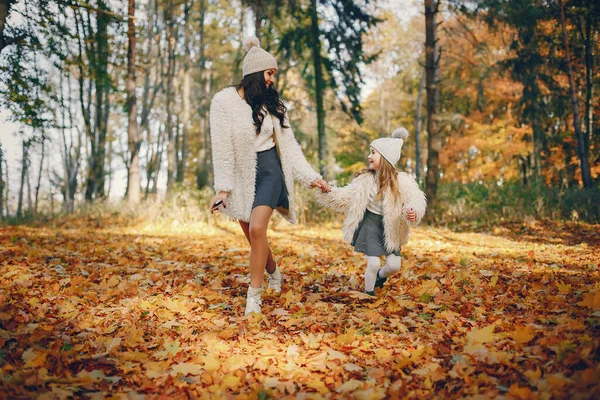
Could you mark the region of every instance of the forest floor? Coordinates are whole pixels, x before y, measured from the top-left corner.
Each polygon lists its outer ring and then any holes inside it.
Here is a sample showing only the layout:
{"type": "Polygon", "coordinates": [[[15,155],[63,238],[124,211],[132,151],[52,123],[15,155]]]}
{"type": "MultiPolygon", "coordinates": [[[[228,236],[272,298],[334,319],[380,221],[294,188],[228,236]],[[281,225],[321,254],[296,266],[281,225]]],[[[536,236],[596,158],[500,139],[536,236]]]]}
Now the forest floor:
{"type": "Polygon", "coordinates": [[[267,293],[263,298],[263,315],[243,316],[249,272],[247,264],[249,248],[238,226],[218,218],[207,224],[155,226],[147,223],[128,225],[79,218],[48,226],[0,227],[0,398],[128,398],[346,398],[369,399],[396,398],[442,398],[573,399],[600,398],[600,226],[531,221],[527,224],[504,224],[479,232],[454,232],[444,228],[418,227],[402,252],[402,272],[390,279],[374,299],[363,294],[364,261],[341,238],[340,228],[296,226],[276,223],[269,232],[271,247],[285,277],[282,294],[267,293]]]}

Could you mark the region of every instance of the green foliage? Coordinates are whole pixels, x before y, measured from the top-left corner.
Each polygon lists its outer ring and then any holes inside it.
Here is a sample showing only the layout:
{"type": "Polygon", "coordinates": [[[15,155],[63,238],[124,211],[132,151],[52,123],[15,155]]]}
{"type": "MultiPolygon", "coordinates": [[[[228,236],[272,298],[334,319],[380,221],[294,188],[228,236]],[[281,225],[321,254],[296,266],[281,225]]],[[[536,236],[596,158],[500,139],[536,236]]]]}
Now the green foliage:
{"type": "Polygon", "coordinates": [[[518,182],[510,182],[499,186],[494,182],[464,184],[450,183],[441,185],[438,192],[439,206],[437,210],[428,210],[428,213],[434,213],[434,219],[438,222],[452,225],[471,224],[492,224],[499,221],[519,221],[527,218],[575,221],[584,221],[592,223],[600,222],[600,188],[585,189],[573,188],[566,189],[556,188],[533,184],[525,186],[518,182]]]}
{"type": "MultiPolygon", "coordinates": [[[[370,14],[369,8],[371,1],[359,2],[352,0],[320,0],[318,10],[327,10],[327,17],[320,16],[321,23],[319,27],[323,40],[323,49],[326,54],[323,58],[325,70],[329,79],[328,86],[338,94],[342,110],[355,119],[360,124],[363,120],[361,113],[360,93],[363,83],[363,79],[360,68],[376,59],[377,54],[366,54],[363,38],[370,29],[381,20],[370,14]]],[[[312,61],[310,52],[305,51],[311,48],[310,17],[310,7],[303,7],[292,2],[290,6],[290,12],[295,22],[281,30],[281,39],[279,45],[279,51],[285,58],[293,59],[305,66],[301,70],[305,79],[309,84],[310,89],[314,91],[314,71],[308,66],[312,61]]]]}

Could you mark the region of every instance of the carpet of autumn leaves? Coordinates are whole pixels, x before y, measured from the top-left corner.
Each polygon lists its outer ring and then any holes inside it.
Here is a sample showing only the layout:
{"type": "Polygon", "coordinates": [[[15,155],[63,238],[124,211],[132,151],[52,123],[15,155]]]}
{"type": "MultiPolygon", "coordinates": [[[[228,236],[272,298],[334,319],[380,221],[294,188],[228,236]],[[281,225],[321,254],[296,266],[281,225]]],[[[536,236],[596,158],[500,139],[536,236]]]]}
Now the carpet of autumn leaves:
{"type": "Polygon", "coordinates": [[[374,299],[362,294],[363,260],[341,241],[339,228],[314,228],[275,223],[269,233],[272,249],[285,277],[282,294],[266,293],[262,316],[243,317],[248,274],[247,260],[249,248],[238,226],[218,217],[208,223],[191,226],[120,225],[73,219],[51,227],[0,227],[0,398],[126,398],[346,398],[369,399],[396,398],[433,398],[580,399],[600,397],[600,230],[598,226],[532,222],[499,226],[477,233],[419,226],[403,252],[403,268],[374,299]]]}

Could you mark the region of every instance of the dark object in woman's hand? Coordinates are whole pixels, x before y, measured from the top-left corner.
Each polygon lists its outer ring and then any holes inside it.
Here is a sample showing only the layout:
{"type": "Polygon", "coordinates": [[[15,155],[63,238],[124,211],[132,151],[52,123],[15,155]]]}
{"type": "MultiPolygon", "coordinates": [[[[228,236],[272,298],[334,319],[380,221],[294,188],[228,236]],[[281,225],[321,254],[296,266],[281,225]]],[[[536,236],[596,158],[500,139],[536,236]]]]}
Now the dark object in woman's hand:
{"type": "Polygon", "coordinates": [[[213,211],[219,210],[218,209],[222,204],[224,208],[225,206],[223,204],[223,200],[219,200],[217,201],[216,201],[211,209],[213,211]]]}

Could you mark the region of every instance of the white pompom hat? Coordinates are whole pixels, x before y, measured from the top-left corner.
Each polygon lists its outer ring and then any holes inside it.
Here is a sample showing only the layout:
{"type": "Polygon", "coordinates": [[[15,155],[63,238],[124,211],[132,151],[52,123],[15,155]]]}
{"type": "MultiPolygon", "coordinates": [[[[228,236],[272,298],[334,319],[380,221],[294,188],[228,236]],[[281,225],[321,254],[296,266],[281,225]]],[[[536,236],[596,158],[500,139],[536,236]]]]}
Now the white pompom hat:
{"type": "Polygon", "coordinates": [[[373,141],[370,145],[373,148],[394,167],[400,159],[401,155],[401,149],[405,140],[408,138],[409,134],[408,130],[403,127],[395,129],[390,138],[388,137],[380,138],[373,141]]]}
{"type": "Polygon", "coordinates": [[[248,51],[243,61],[243,75],[244,77],[250,74],[271,69],[277,69],[277,61],[270,53],[260,47],[259,39],[256,37],[248,37],[244,43],[244,48],[248,51]]]}

